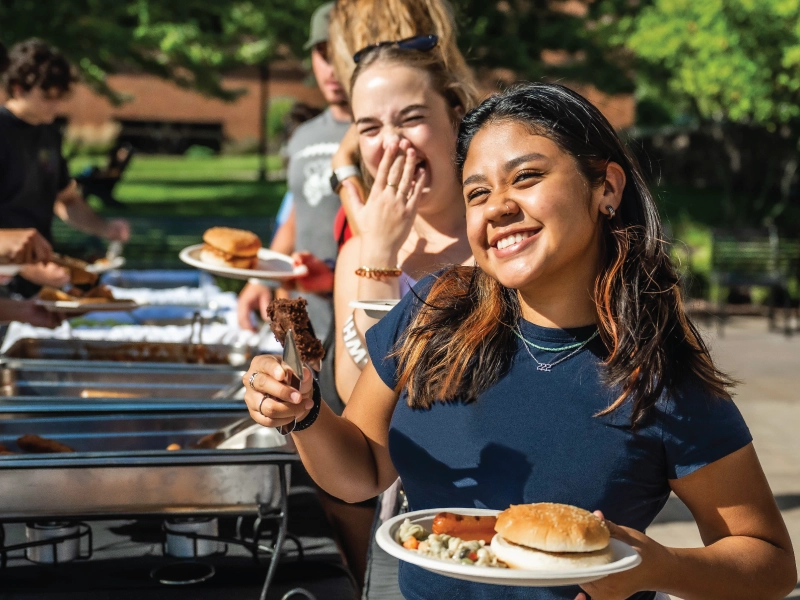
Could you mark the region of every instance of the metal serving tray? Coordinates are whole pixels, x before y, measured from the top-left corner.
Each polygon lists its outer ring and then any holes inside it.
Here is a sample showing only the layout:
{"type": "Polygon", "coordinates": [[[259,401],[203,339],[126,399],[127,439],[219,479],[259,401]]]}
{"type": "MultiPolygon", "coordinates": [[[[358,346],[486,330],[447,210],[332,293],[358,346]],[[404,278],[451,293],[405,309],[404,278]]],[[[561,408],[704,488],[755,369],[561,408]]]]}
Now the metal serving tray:
{"type": "Polygon", "coordinates": [[[0,414],[0,443],[17,452],[16,439],[24,434],[34,434],[66,444],[75,449],[74,453],[0,455],[0,520],[7,521],[61,517],[97,518],[106,515],[189,514],[256,514],[266,506],[277,506],[282,500],[281,466],[298,460],[290,441],[284,446],[270,449],[248,448],[240,450],[165,450],[168,445],[176,443],[186,448],[204,436],[242,418],[245,414],[242,410],[213,413],[199,412],[189,415],[116,414],[106,415],[74,415],[0,414]]]}
{"type": "Polygon", "coordinates": [[[168,363],[200,365],[240,365],[248,363],[253,356],[250,349],[221,344],[172,343],[159,342],[103,341],[74,339],[66,340],[25,338],[17,341],[6,351],[5,356],[12,358],[27,359],[36,359],[138,363],[168,363]]]}
{"type": "Polygon", "coordinates": [[[114,398],[126,400],[161,398],[232,398],[240,390],[243,371],[229,367],[152,363],[89,362],[66,360],[33,360],[0,357],[0,403],[8,397],[37,398],[48,397],[70,399],[114,398]]]}

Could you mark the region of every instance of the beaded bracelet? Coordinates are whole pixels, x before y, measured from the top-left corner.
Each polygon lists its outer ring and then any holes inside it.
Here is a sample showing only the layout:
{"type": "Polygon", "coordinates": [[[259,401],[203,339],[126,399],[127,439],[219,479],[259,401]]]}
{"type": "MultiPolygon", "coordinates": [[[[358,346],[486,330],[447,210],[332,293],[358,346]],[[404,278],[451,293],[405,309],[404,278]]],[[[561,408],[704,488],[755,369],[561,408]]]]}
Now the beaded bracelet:
{"type": "Polygon", "coordinates": [[[398,277],[403,273],[399,266],[392,268],[374,268],[362,266],[355,270],[355,274],[360,277],[363,277],[371,279],[380,279],[386,277],[398,277]]]}

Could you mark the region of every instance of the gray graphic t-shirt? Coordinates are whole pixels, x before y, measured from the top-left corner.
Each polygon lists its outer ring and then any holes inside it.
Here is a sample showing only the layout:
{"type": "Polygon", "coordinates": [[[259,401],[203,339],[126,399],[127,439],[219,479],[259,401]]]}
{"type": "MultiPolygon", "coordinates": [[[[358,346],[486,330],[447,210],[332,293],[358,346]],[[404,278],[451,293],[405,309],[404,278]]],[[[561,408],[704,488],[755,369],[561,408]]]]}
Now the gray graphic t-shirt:
{"type": "MultiPolygon", "coordinates": [[[[340,205],[339,197],[331,189],[329,180],[332,174],[331,160],[350,125],[349,122],[336,121],[329,109],[298,127],[288,143],[289,164],[288,173],[288,186],[293,195],[296,218],[296,251],[308,251],[323,260],[336,259],[338,249],[333,234],[333,223],[340,205]]],[[[309,316],[318,337],[324,338],[330,327],[333,317],[333,309],[330,301],[315,295],[307,294],[309,316]]]]}

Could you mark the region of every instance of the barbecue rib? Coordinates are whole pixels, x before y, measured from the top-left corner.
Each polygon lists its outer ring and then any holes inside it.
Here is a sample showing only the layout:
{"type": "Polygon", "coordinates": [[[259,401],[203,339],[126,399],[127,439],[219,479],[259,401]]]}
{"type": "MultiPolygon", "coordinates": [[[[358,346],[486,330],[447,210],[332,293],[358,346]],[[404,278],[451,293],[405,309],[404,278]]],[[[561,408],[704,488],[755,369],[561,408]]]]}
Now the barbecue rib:
{"type": "Polygon", "coordinates": [[[297,347],[304,363],[313,363],[320,360],[324,357],[325,351],[321,342],[315,335],[306,310],[307,302],[303,297],[291,300],[281,299],[272,300],[268,308],[268,315],[270,319],[272,330],[278,342],[283,346],[285,342],[286,333],[289,329],[293,330],[297,347]]]}

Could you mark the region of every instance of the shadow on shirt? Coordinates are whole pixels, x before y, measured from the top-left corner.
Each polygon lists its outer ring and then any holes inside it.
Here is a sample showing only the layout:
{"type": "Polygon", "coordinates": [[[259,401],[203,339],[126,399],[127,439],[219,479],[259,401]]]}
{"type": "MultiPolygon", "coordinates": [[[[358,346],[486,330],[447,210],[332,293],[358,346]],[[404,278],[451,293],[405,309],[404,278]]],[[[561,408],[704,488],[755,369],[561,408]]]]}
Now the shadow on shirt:
{"type": "MultiPolygon", "coordinates": [[[[524,488],[534,469],[526,456],[518,451],[493,442],[487,444],[481,449],[478,465],[469,467],[452,466],[432,456],[427,450],[405,435],[396,431],[390,431],[390,443],[392,456],[408,497],[411,510],[450,507],[464,507],[487,508],[502,510],[510,505],[524,503],[524,488]]],[[[442,445],[450,441],[445,433],[439,438],[442,445]]]]}

